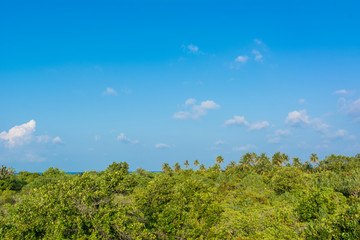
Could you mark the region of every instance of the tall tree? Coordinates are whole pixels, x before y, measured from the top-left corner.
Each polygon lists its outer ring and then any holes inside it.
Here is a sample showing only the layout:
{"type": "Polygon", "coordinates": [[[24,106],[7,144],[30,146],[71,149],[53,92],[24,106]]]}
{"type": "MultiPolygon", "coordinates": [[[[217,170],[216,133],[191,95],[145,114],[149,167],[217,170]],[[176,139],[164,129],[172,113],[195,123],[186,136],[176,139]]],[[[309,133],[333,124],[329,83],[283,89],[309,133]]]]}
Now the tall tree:
{"type": "Polygon", "coordinates": [[[193,164],[195,166],[200,166],[200,164],[198,160],[195,160],[193,164]]]}
{"type": "Polygon", "coordinates": [[[218,157],[217,155],[215,162],[216,160],[216,164],[217,162],[221,167],[221,165],[224,161],[224,158],[223,157],[219,155],[218,157]]]}
{"type": "Polygon", "coordinates": [[[243,170],[250,169],[252,165],[253,161],[253,157],[251,153],[247,153],[243,155],[240,159],[239,163],[241,167],[243,170]]]}
{"type": "Polygon", "coordinates": [[[184,165],[187,169],[190,165],[189,163],[187,159],[184,163],[184,165]]]}
{"type": "Polygon", "coordinates": [[[310,162],[314,164],[314,165],[319,162],[319,158],[318,158],[317,154],[313,153],[311,153],[310,158],[310,162]]]}
{"type": "Polygon", "coordinates": [[[177,172],[181,170],[181,167],[179,163],[177,161],[174,166],[174,171],[177,172]]]}
{"type": "Polygon", "coordinates": [[[162,171],[165,172],[170,172],[171,170],[171,168],[168,163],[164,163],[162,166],[162,171]]]}

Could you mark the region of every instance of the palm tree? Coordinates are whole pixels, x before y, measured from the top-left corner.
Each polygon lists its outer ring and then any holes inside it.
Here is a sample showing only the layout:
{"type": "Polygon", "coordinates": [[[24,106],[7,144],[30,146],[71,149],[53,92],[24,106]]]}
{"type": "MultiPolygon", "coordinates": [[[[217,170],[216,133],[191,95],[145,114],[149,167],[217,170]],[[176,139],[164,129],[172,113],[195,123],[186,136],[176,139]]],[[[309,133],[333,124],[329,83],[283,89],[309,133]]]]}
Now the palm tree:
{"type": "Polygon", "coordinates": [[[223,157],[219,155],[218,157],[217,155],[215,162],[216,160],[216,164],[217,162],[221,167],[221,165],[224,161],[224,158],[223,157]]]}
{"type": "Polygon", "coordinates": [[[171,168],[168,163],[164,163],[162,166],[162,171],[166,172],[170,172],[171,170],[171,168]]]}
{"type": "Polygon", "coordinates": [[[200,166],[200,164],[198,160],[195,160],[193,164],[195,166],[200,166]]]}
{"type": "Polygon", "coordinates": [[[185,167],[188,168],[190,164],[189,163],[187,159],[184,164],[185,167]]]}
{"type": "Polygon", "coordinates": [[[313,153],[311,153],[310,160],[310,162],[314,164],[314,165],[319,162],[319,158],[318,158],[317,154],[313,153]]]}
{"type": "Polygon", "coordinates": [[[299,158],[295,157],[292,159],[292,165],[297,167],[301,167],[302,164],[299,158]]]}
{"type": "Polygon", "coordinates": [[[174,171],[177,172],[181,170],[181,167],[179,163],[177,161],[174,166],[174,171]]]}
{"type": "Polygon", "coordinates": [[[253,161],[253,155],[251,153],[247,153],[245,154],[241,157],[239,162],[243,170],[251,168],[251,165],[253,161]]]}
{"type": "Polygon", "coordinates": [[[275,165],[280,166],[289,161],[289,156],[284,153],[276,152],[272,157],[272,163],[275,165]]]}
{"type": "Polygon", "coordinates": [[[205,171],[206,169],[205,165],[203,164],[200,165],[200,170],[205,171]]]}

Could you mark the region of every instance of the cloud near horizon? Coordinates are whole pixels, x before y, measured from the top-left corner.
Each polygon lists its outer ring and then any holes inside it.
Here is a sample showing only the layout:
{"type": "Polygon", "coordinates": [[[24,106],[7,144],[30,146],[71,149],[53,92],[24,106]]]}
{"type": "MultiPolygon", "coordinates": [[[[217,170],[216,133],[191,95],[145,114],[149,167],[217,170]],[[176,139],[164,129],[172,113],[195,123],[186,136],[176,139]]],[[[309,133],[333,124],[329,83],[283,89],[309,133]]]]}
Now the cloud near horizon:
{"type": "Polygon", "coordinates": [[[174,146],[171,146],[167,144],[163,143],[159,143],[155,145],[156,150],[157,149],[161,149],[174,148],[174,146]]]}

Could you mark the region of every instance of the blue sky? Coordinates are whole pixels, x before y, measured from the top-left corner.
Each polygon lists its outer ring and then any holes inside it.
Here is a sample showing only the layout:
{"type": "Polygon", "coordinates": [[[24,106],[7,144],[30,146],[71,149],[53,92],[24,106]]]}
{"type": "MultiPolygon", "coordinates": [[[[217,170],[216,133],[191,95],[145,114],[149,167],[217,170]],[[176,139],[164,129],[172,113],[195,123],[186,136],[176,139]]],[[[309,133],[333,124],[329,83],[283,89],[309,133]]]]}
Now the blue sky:
{"type": "Polygon", "coordinates": [[[183,0],[154,1],[3,1],[0,5],[0,162],[19,171],[43,171],[52,166],[68,171],[102,170],[114,161],[127,161],[132,171],[139,167],[149,170],[160,170],[162,164],[198,160],[208,166],[213,164],[217,155],[222,155],[226,162],[238,161],[245,152],[265,152],[270,156],[277,150],[306,161],[311,153],[316,153],[322,158],[331,153],[353,155],[360,152],[360,16],[358,12],[360,5],[357,1],[190,1],[183,0]]]}

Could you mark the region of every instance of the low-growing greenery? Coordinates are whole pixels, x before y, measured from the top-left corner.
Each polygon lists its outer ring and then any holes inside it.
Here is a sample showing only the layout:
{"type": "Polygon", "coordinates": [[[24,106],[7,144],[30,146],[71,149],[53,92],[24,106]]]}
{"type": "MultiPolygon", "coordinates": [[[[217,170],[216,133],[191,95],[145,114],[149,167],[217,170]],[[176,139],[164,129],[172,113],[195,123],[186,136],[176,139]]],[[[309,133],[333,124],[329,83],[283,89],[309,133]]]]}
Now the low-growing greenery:
{"type": "Polygon", "coordinates": [[[320,162],[315,153],[304,164],[296,157],[291,162],[286,154],[276,153],[270,158],[263,154],[247,153],[236,162],[232,162],[227,166],[222,166],[224,160],[220,155],[216,159],[214,165],[207,168],[196,159],[191,169],[189,161],[185,161],[185,170],[177,163],[172,167],[165,162],[162,167],[162,172],[151,172],[140,169],[130,173],[127,162],[114,163],[101,173],[93,171],[75,175],[68,174],[56,168],[51,168],[41,174],[37,173],[21,172],[17,173],[3,165],[0,171],[0,239],[360,239],[360,154],[351,157],[330,155],[320,162]]]}

